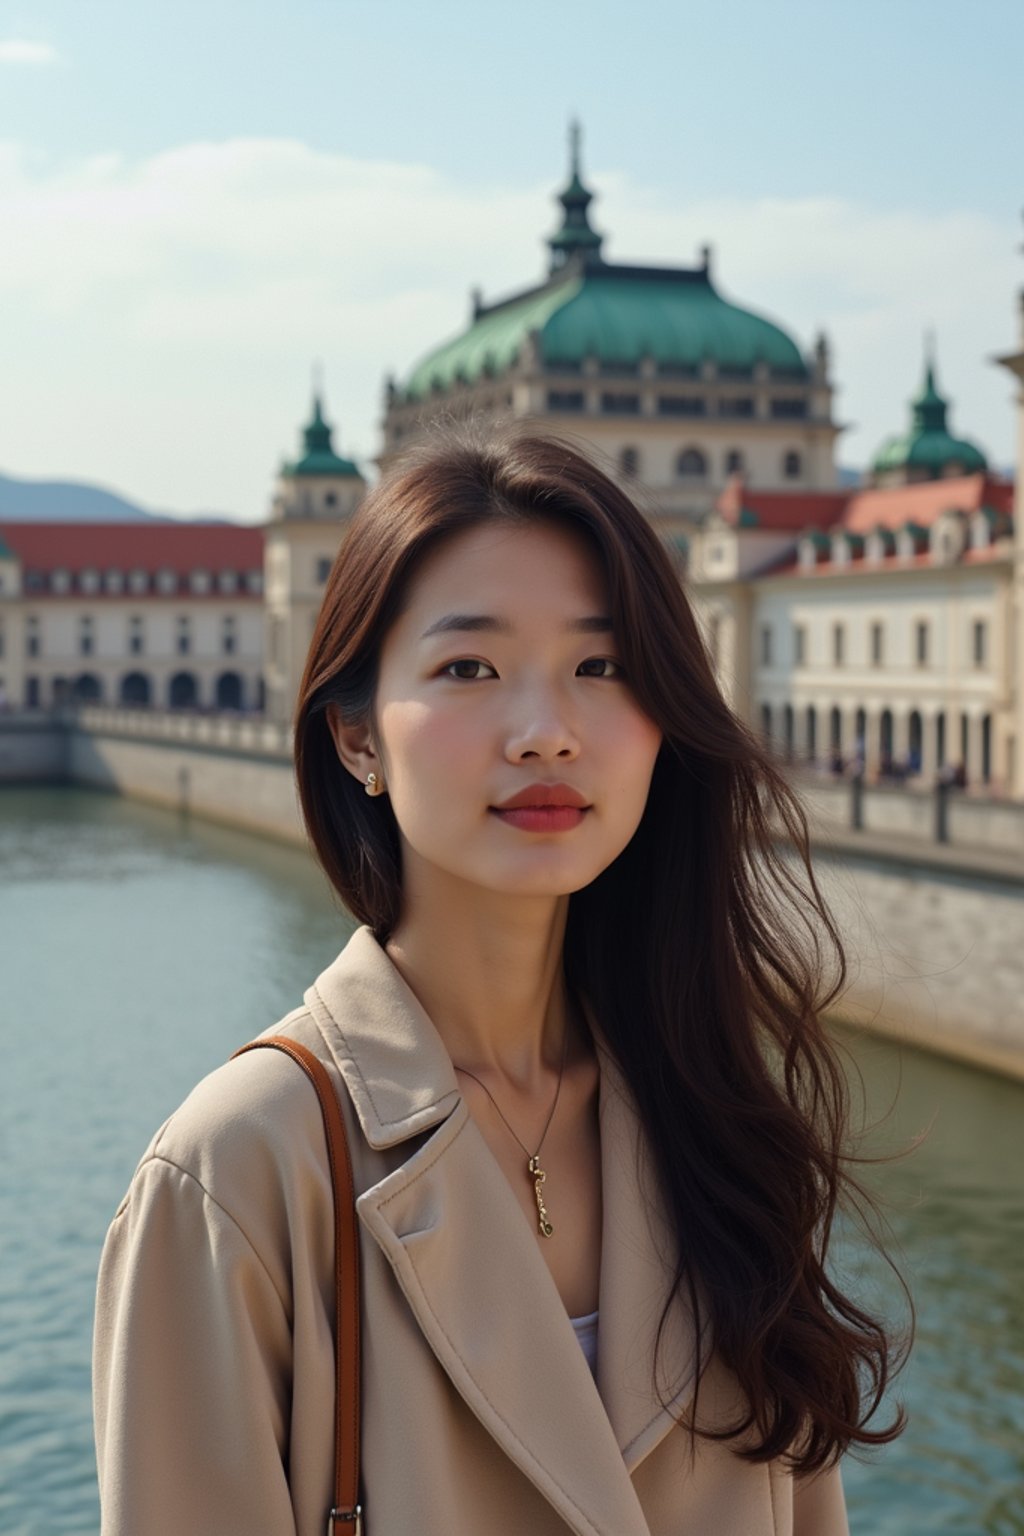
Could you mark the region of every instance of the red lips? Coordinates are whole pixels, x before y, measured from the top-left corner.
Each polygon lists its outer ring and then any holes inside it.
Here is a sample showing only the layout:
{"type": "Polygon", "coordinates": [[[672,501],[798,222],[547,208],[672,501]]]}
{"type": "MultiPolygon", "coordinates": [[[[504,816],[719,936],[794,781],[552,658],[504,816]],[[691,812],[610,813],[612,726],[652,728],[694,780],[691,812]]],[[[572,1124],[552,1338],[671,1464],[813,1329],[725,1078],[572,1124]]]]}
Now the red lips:
{"type": "Polygon", "coordinates": [[[507,810],[525,807],[554,807],[565,806],[587,809],[590,803],[579,791],[566,784],[558,783],[551,784],[537,783],[527,787],[494,808],[500,810],[507,810]]]}

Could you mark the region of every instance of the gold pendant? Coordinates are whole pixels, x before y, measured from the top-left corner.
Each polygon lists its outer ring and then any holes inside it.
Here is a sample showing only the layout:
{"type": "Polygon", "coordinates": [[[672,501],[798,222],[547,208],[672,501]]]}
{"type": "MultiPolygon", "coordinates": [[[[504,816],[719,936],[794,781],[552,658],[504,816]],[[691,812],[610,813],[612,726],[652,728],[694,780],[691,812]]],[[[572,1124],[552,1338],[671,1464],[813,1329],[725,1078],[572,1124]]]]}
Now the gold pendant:
{"type": "Polygon", "coordinates": [[[544,1200],[542,1187],[547,1177],[546,1173],[540,1166],[538,1154],[530,1157],[528,1165],[528,1172],[534,1183],[534,1189],[538,1212],[539,1231],[545,1238],[550,1238],[553,1233],[553,1227],[550,1222],[544,1200]]]}

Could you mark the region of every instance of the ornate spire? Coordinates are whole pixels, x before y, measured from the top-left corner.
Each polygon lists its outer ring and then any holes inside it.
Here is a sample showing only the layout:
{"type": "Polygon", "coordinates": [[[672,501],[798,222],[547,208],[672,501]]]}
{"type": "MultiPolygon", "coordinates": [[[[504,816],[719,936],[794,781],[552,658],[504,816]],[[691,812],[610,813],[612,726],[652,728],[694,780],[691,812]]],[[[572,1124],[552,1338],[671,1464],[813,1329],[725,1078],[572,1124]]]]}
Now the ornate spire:
{"type": "Polygon", "coordinates": [[[353,462],[336,454],[333,443],[333,430],[324,417],[322,395],[322,367],[317,363],[313,373],[312,417],[302,430],[303,451],[298,459],[282,466],[282,474],[288,476],[312,474],[357,475],[359,471],[353,462]]]}
{"type": "Polygon", "coordinates": [[[602,260],[600,253],[602,237],[590,227],[587,211],[594,195],[583,185],[580,174],[580,146],[581,130],[577,120],[570,122],[570,182],[558,199],[564,210],[563,226],[548,242],[552,252],[551,271],[555,272],[565,266],[571,259],[576,258],[584,265],[599,265],[602,260]]]}
{"type": "Polygon", "coordinates": [[[935,350],[933,333],[928,332],[925,339],[925,373],[921,388],[912,401],[913,415],[912,431],[917,432],[946,432],[948,403],[939,393],[935,381],[935,350]]]}

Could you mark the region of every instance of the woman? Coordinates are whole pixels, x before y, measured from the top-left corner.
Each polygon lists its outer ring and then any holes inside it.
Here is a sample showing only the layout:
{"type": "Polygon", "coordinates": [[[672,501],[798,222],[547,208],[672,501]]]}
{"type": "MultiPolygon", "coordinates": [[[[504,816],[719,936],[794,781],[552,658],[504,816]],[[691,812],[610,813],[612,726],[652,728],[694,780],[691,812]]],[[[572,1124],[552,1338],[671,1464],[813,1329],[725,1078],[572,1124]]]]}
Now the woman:
{"type": "MultiPolygon", "coordinates": [[[[902,1425],[868,1428],[891,1368],[883,1327],[839,1290],[824,1268],[833,1216],[845,1185],[845,1083],[820,1019],[843,981],[842,947],[809,869],[804,818],[764,747],[724,705],[677,574],[649,523],[617,486],[570,445],[537,436],[445,434],[392,470],[355,516],[331,572],[295,716],[298,784],[309,836],[336,891],[361,925],[295,1011],[271,1029],[311,1048],[329,1069],[343,1104],[358,1196],[363,1297],[362,1489],[367,1536],[475,1534],[843,1536],[847,1528],[837,1459],[847,1447],[889,1441],[902,1425]],[[798,860],[775,851],[776,823],[792,835],[798,860]]],[[[329,1173],[317,1101],[300,1071],[276,1050],[237,1057],[204,1080],[153,1140],[107,1238],[99,1284],[95,1361],[97,1437],[105,1536],[323,1536],[333,1472],[333,1257],[329,1173]]]]}

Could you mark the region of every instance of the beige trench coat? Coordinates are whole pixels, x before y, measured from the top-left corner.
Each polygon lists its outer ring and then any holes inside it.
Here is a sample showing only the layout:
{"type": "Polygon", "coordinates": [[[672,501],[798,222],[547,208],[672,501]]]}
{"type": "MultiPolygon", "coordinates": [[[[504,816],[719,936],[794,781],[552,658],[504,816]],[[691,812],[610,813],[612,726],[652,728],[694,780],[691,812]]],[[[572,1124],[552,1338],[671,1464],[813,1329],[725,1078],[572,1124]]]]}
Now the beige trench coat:
{"type": "MultiPolygon", "coordinates": [[[[324,1061],[342,1092],[358,1194],[363,1288],[363,1478],[366,1536],[814,1536],[848,1536],[839,1471],[799,1483],[780,1465],[747,1465],[726,1446],[699,1440],[695,1464],[676,1417],[692,1397],[693,1328],[680,1307],[666,1336],[666,1377],[679,1388],[665,1409],[650,1382],[655,1333],[666,1289],[668,1240],[659,1222],[628,1096],[609,1058],[601,1051],[600,1113],[604,1214],[599,1297],[599,1363],[595,1384],[529,1224],[463,1101],[446,1049],[420,1004],[368,927],[363,926],[305,995],[305,1004],[272,1029],[307,1045],[324,1061]]],[[[319,1104],[304,1074],[279,1052],[258,1051],[230,1061],[202,1081],[151,1142],[109,1231],[100,1268],[94,1351],[94,1397],[104,1536],[323,1536],[333,1486],[333,1244],[329,1177],[319,1104]]],[[[701,1416],[732,1411],[732,1378],[713,1360],[701,1387],[701,1416]]]]}

